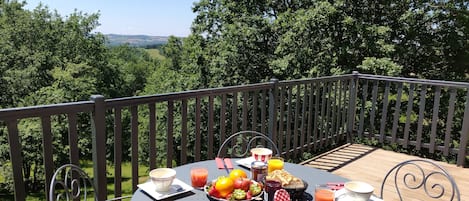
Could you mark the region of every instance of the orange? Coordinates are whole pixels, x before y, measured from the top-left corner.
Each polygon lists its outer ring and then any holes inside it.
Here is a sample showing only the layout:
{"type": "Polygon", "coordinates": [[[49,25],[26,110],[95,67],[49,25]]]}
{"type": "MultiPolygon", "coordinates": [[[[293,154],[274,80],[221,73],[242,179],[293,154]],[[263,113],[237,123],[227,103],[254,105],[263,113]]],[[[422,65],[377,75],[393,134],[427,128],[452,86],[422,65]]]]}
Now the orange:
{"type": "Polygon", "coordinates": [[[231,178],[222,176],[218,178],[215,184],[215,189],[219,192],[221,197],[224,198],[234,190],[234,183],[232,179],[231,178]]]}
{"type": "Polygon", "coordinates": [[[243,170],[239,169],[235,169],[231,171],[229,175],[230,178],[234,181],[239,178],[247,178],[247,175],[243,170]]]}

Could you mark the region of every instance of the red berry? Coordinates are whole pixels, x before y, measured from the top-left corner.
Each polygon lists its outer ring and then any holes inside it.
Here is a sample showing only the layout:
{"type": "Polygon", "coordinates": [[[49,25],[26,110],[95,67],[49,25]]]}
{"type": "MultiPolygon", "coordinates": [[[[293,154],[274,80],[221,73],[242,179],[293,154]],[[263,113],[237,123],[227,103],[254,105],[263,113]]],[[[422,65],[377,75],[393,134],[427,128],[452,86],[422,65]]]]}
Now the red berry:
{"type": "Polygon", "coordinates": [[[246,199],[249,200],[252,198],[252,193],[249,191],[247,191],[246,195],[246,199]]]}

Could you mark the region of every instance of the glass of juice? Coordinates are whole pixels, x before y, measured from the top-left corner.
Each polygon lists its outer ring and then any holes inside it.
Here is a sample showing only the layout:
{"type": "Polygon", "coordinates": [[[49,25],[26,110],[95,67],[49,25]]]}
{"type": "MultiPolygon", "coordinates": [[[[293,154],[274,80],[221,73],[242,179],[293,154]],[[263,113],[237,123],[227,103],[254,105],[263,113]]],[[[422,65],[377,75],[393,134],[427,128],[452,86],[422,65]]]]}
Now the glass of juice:
{"type": "Polygon", "coordinates": [[[282,170],[284,167],[284,159],[281,157],[273,156],[275,157],[270,157],[272,158],[267,161],[268,170],[268,174],[269,173],[275,170],[282,170]]]}
{"type": "Polygon", "coordinates": [[[326,185],[316,185],[314,196],[314,200],[317,201],[334,201],[334,192],[326,185]]]}
{"type": "Polygon", "coordinates": [[[194,188],[203,188],[207,182],[208,172],[209,171],[205,168],[201,167],[194,167],[190,169],[191,183],[194,188]]]}

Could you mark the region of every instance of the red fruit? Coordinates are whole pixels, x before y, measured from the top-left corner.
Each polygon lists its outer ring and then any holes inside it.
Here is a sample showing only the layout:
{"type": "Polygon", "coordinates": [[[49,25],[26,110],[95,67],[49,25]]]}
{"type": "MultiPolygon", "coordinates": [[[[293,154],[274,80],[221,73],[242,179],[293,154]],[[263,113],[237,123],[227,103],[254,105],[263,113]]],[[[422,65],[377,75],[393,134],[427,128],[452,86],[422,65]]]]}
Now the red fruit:
{"type": "Polygon", "coordinates": [[[209,190],[208,194],[213,197],[219,198],[221,197],[220,192],[219,193],[213,185],[209,190]]]}
{"type": "Polygon", "coordinates": [[[236,189],[240,189],[242,185],[242,180],[243,179],[239,178],[235,180],[234,181],[234,188],[236,189]]]}
{"type": "Polygon", "coordinates": [[[251,183],[251,180],[249,179],[243,178],[239,178],[234,181],[234,189],[240,189],[244,191],[250,190],[249,189],[249,187],[251,183]]]}
{"type": "Polygon", "coordinates": [[[250,186],[252,183],[253,182],[249,179],[245,179],[247,178],[243,179],[243,183],[242,187],[243,185],[242,189],[245,191],[248,191],[250,186]]]}
{"type": "Polygon", "coordinates": [[[226,195],[225,198],[227,200],[231,200],[232,194],[233,193],[230,193],[226,195]]]}
{"type": "Polygon", "coordinates": [[[249,200],[252,198],[252,193],[249,191],[247,191],[246,195],[246,199],[249,200]]]}

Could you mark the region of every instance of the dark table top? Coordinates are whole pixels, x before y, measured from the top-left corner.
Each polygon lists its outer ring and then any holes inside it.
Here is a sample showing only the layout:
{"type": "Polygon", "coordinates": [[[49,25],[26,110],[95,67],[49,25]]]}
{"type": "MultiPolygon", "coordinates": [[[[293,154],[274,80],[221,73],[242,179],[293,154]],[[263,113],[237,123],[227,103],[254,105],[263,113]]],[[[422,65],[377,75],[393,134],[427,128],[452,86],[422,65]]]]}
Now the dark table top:
{"type": "MultiPolygon", "coordinates": [[[[302,179],[308,183],[308,187],[305,192],[311,198],[305,200],[311,200],[312,196],[314,196],[314,189],[317,184],[324,184],[330,182],[345,182],[347,179],[330,173],[323,170],[319,170],[311,167],[290,163],[285,163],[284,169],[294,175],[302,179]]],[[[209,170],[208,181],[213,180],[220,176],[228,174],[225,169],[218,169],[214,160],[208,160],[188,164],[174,168],[177,172],[176,178],[184,182],[191,186],[190,171],[191,167],[205,167],[209,170]]],[[[209,200],[203,190],[194,189],[194,190],[170,197],[164,200],[209,200]]],[[[150,201],[154,199],[147,194],[140,188],[133,194],[132,201],[150,201]]],[[[249,169],[239,165],[235,161],[239,159],[232,159],[233,166],[235,168],[244,169],[250,178],[250,171],[249,169]]]]}

